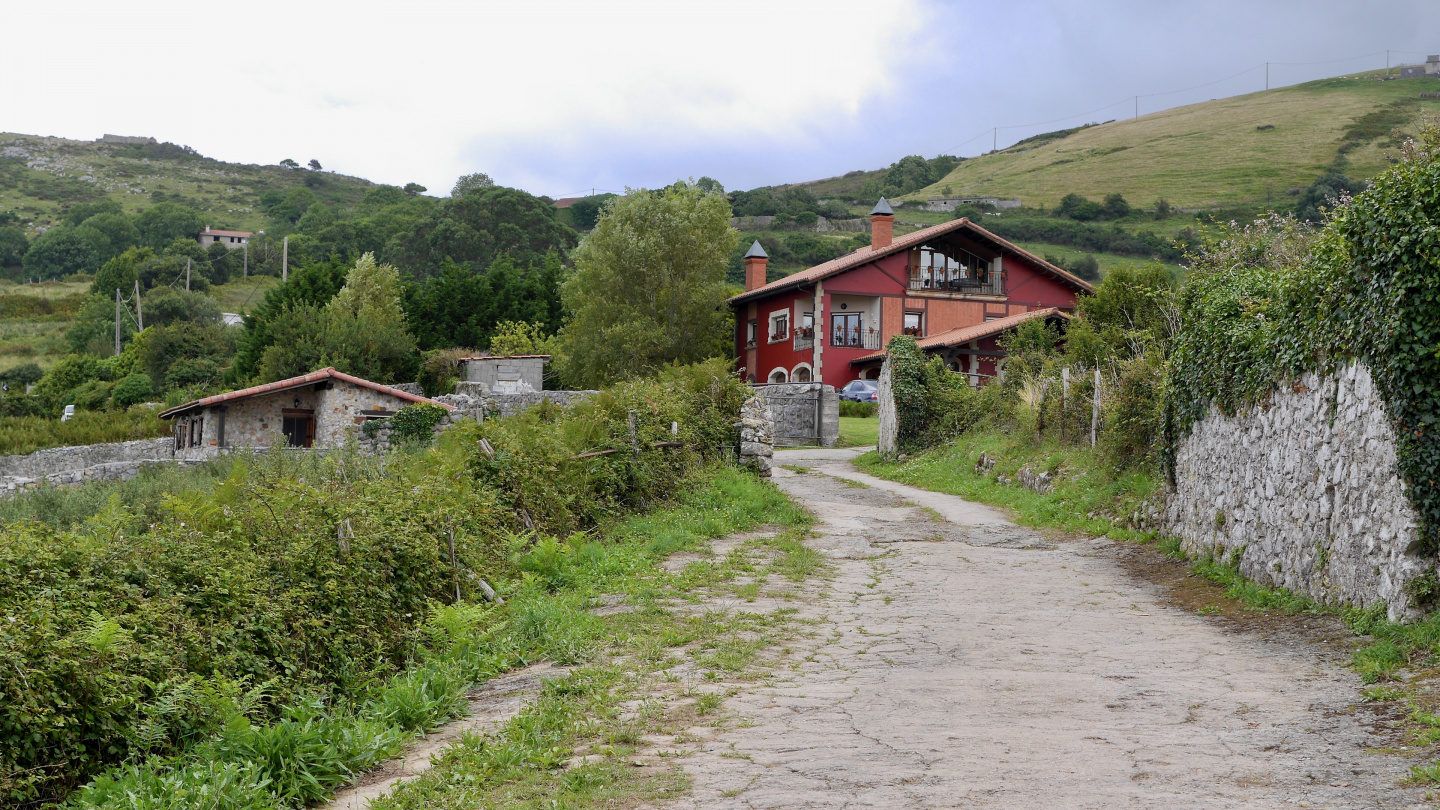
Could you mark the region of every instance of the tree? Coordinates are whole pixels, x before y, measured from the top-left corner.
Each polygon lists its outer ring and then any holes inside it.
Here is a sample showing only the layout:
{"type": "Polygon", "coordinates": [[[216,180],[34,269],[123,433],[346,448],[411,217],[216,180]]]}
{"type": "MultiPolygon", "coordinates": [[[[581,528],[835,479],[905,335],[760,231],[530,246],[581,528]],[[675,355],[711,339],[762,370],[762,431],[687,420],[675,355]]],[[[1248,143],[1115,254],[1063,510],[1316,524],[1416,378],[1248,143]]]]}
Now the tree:
{"type": "Polygon", "coordinates": [[[349,268],[338,260],[304,265],[292,269],[288,281],[267,290],[264,299],[247,313],[236,356],[226,376],[227,381],[233,384],[245,383],[259,376],[262,354],[277,340],[272,326],[288,310],[297,306],[306,305],[318,307],[328,303],[343,286],[349,268]]]}
{"type": "Polygon", "coordinates": [[[129,293],[138,277],[138,267],[154,256],[154,251],[149,248],[132,248],[105,262],[96,273],[90,290],[91,294],[107,298],[113,295],[116,289],[129,293]]]}
{"type": "Polygon", "coordinates": [[[299,164],[292,159],[287,158],[280,161],[278,165],[288,169],[299,169],[299,164]]]}
{"type": "Polygon", "coordinates": [[[78,227],[92,230],[103,239],[103,243],[93,243],[101,260],[106,261],[139,244],[141,235],[130,218],[118,213],[103,213],[87,218],[78,227]]]}
{"type": "Polygon", "coordinates": [[[405,317],[400,305],[400,281],[395,268],[377,263],[372,254],[363,255],[347,275],[345,285],[323,308],[309,303],[287,306],[268,327],[274,342],[263,350],[258,363],[260,381],[272,381],[302,374],[328,365],[351,374],[382,383],[414,381],[420,361],[415,340],[405,328],[405,317]]]}
{"type": "Polygon", "coordinates": [[[72,204],[65,211],[63,222],[68,225],[78,225],[86,220],[98,215],[107,214],[123,215],[123,211],[119,203],[108,200],[93,202],[80,202],[72,204]]]}
{"type": "Polygon", "coordinates": [[[560,328],[562,319],[559,286],[562,269],[558,255],[551,252],[540,267],[520,268],[506,256],[502,256],[482,271],[475,272],[463,265],[447,261],[439,276],[408,287],[404,310],[422,349],[431,350],[462,346],[482,347],[488,345],[498,324],[503,321],[539,322],[550,335],[560,328]]]}
{"type": "Polygon", "coordinates": [[[53,279],[76,273],[94,271],[100,263],[100,258],[92,244],[77,233],[75,228],[56,226],[37,237],[30,245],[22,260],[26,275],[44,279],[53,279]]]}
{"type": "Polygon", "coordinates": [[[308,167],[311,171],[315,171],[317,172],[322,170],[322,166],[320,162],[316,159],[312,159],[308,162],[308,167]]]}
{"type": "Polygon", "coordinates": [[[473,173],[460,176],[452,188],[451,197],[458,198],[470,193],[494,187],[495,183],[489,175],[484,173],[473,173]]]}
{"type": "Polygon", "coordinates": [[[1106,219],[1120,219],[1128,216],[1131,212],[1131,207],[1122,195],[1118,193],[1113,193],[1106,196],[1103,203],[1103,214],[1106,219]]]}
{"type": "Polygon", "coordinates": [[[1334,208],[1343,197],[1364,191],[1367,185],[1364,181],[1353,180],[1339,172],[1330,169],[1302,192],[1296,204],[1296,217],[1303,221],[1319,223],[1325,219],[1325,210],[1334,208]]]}
{"type": "Polygon", "coordinates": [[[142,373],[131,373],[118,382],[112,390],[112,401],[117,407],[124,408],[146,401],[155,394],[151,378],[147,375],[142,373]]]}
{"type": "Polygon", "coordinates": [[[159,249],[165,247],[180,237],[194,241],[205,224],[199,214],[187,207],[173,203],[163,202],[152,206],[139,214],[135,223],[140,235],[140,244],[159,249]]]}
{"type": "Polygon", "coordinates": [[[543,324],[508,321],[502,321],[496,325],[494,334],[490,341],[489,350],[492,355],[506,356],[554,354],[554,336],[546,333],[543,324]]]}
{"type": "Polygon", "coordinates": [[[690,363],[724,353],[727,344],[725,303],[727,258],[738,238],[729,226],[730,206],[723,196],[706,193],[695,185],[679,183],[660,191],[636,191],[613,203],[575,253],[575,273],[562,285],[562,299],[570,318],[561,333],[561,345],[567,357],[564,374],[581,384],[597,387],[620,379],[651,372],[670,362],[690,363]]]}
{"type": "Polygon", "coordinates": [[[30,245],[23,228],[12,225],[0,226],[0,268],[18,267],[22,264],[23,258],[30,245]]]}
{"type": "Polygon", "coordinates": [[[507,254],[520,267],[534,267],[543,264],[547,253],[554,251],[562,254],[573,248],[578,240],[577,234],[556,219],[556,208],[521,190],[489,186],[441,201],[427,217],[407,233],[399,234],[384,248],[385,259],[420,277],[436,275],[447,260],[468,265],[473,272],[485,268],[501,254],[507,254]]]}
{"type": "Polygon", "coordinates": [[[414,196],[422,194],[429,189],[419,183],[411,182],[403,186],[403,190],[407,195],[414,196]]]}
{"type": "Polygon", "coordinates": [[[598,195],[584,197],[572,203],[570,209],[572,221],[576,228],[588,231],[594,227],[605,207],[611,200],[616,199],[618,195],[607,193],[598,195]]]}

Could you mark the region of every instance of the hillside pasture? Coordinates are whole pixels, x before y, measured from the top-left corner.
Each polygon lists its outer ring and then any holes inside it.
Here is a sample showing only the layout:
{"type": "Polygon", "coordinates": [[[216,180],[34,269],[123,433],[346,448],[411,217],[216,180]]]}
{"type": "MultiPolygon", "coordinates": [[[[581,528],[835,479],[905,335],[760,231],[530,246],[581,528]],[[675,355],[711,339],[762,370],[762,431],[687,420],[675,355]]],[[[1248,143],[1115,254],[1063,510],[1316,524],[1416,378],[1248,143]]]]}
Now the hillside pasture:
{"type": "Polygon", "coordinates": [[[1388,134],[1393,125],[1412,132],[1422,116],[1440,114],[1440,100],[1421,100],[1420,93],[1440,91],[1440,79],[1382,80],[1383,71],[1329,79],[1174,108],[1079,130],[1065,138],[1022,145],[961,162],[946,178],[905,198],[923,201],[948,186],[955,195],[1019,198],[1028,206],[1054,207],[1065,194],[1075,192],[1097,200],[1110,193],[1122,193],[1133,205],[1148,206],[1160,197],[1181,208],[1196,209],[1255,203],[1282,203],[1333,165],[1351,177],[1369,178],[1388,165],[1389,156],[1397,151],[1388,134]]]}

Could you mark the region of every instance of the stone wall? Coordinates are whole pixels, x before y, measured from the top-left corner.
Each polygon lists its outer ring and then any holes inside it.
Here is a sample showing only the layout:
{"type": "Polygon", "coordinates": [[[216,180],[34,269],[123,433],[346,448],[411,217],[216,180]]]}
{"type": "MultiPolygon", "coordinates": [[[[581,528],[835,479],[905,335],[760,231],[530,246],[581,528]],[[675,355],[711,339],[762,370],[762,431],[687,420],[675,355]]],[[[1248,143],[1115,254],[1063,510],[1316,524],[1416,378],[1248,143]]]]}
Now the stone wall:
{"type": "Polygon", "coordinates": [[[1213,410],[1177,448],[1175,490],[1167,496],[1163,522],[1191,554],[1210,554],[1237,563],[1242,574],[1258,582],[1307,594],[1327,604],[1385,605],[1390,619],[1414,618],[1422,612],[1407,592],[1409,583],[1434,571],[1436,561],[1420,556],[1416,516],[1397,474],[1394,434],[1367,367],[1354,363],[1334,376],[1306,375],[1295,384],[1274,392],[1269,406],[1228,418],[1213,410]]]}
{"type": "Polygon", "coordinates": [[[56,472],[39,477],[11,476],[0,476],[0,498],[12,497],[18,492],[42,486],[68,486],[107,480],[124,480],[135,477],[144,467],[159,464],[193,464],[201,462],[164,458],[102,463],[84,468],[56,472]]]}
{"type": "Polygon", "coordinates": [[[38,479],[52,474],[88,468],[106,464],[155,460],[171,460],[173,456],[173,440],[168,438],[44,449],[23,455],[0,456],[0,477],[38,479]]]}
{"type": "Polygon", "coordinates": [[[774,443],[779,446],[794,446],[816,444],[831,448],[837,443],[839,434],[839,399],[834,387],[817,383],[780,383],[756,386],[774,424],[773,433],[774,443]],[[820,421],[817,429],[816,418],[820,421]]]}
{"type": "Polygon", "coordinates": [[[774,442],[774,424],[762,397],[750,397],[742,405],[740,413],[740,421],[736,423],[740,435],[739,458],[741,464],[753,469],[762,476],[768,477],[772,474],[774,442]]]}
{"type": "Polygon", "coordinates": [[[877,451],[883,457],[892,459],[898,451],[898,421],[893,392],[893,377],[890,359],[887,357],[883,364],[878,382],[877,401],[877,412],[878,428],[877,451]]]}
{"type": "Polygon", "coordinates": [[[507,417],[519,414],[542,401],[548,401],[563,407],[582,401],[599,393],[593,390],[574,390],[537,391],[522,393],[496,393],[489,390],[481,383],[459,382],[454,394],[436,398],[436,400],[455,407],[467,417],[482,420],[485,415],[507,417]]]}

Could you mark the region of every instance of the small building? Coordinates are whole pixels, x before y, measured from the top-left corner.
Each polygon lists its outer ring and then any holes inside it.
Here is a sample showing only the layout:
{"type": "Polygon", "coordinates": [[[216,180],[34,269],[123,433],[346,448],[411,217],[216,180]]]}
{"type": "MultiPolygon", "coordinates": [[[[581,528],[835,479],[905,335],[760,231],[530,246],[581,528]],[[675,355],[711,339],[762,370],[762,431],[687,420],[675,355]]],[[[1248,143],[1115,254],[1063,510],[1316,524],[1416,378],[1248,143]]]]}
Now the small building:
{"type": "Polygon", "coordinates": [[[198,235],[198,241],[202,247],[208,247],[212,244],[220,243],[231,249],[241,248],[246,245],[253,233],[247,232],[213,229],[206,225],[205,230],[198,235]]]}
{"type": "MultiPolygon", "coordinates": [[[[871,215],[871,244],[839,258],[767,283],[767,256],[757,241],[745,256],[745,292],[730,299],[736,326],[734,350],[747,379],[753,383],[819,382],[837,389],[858,378],[879,376],[877,361],[891,337],[902,333],[925,339],[1018,316],[1037,312],[1073,311],[1078,297],[1093,290],[1087,282],[962,217],[895,238],[893,209],[881,198],[871,215]]],[[[983,368],[993,366],[994,357],[977,355],[983,368]]],[[[999,352],[998,347],[970,351],[999,352]]]]}
{"type": "Polygon", "coordinates": [[[463,365],[462,382],[476,384],[484,394],[517,394],[544,391],[544,367],[551,359],[550,355],[509,355],[505,356],[481,356],[464,358],[460,361],[463,365]]]}
{"type": "Polygon", "coordinates": [[[1425,64],[1419,65],[1401,66],[1400,71],[1400,78],[1419,78],[1429,76],[1440,76],[1440,55],[1428,55],[1425,64]]]}
{"type": "Polygon", "coordinates": [[[342,373],[333,368],[326,368],[301,376],[196,400],[161,412],[160,419],[171,420],[176,459],[200,459],[212,457],[229,448],[266,448],[277,446],[299,448],[335,448],[344,446],[348,438],[368,420],[388,418],[401,408],[416,403],[433,403],[454,411],[452,406],[395,388],[342,373]]]}

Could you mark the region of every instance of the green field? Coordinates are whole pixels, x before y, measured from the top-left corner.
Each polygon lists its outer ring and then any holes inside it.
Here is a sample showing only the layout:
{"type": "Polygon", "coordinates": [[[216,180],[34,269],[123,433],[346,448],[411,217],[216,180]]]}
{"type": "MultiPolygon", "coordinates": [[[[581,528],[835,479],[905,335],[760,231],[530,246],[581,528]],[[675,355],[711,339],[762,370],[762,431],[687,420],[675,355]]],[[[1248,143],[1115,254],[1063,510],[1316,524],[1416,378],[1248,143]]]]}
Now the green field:
{"type": "Polygon", "coordinates": [[[218,301],[223,312],[244,313],[262,301],[267,290],[279,284],[280,280],[272,276],[252,276],[248,279],[239,279],[224,285],[212,287],[210,294],[218,301]]]}
{"type": "Polygon", "coordinates": [[[920,201],[949,189],[950,194],[1018,198],[1030,207],[1053,206],[1071,191],[1097,199],[1109,193],[1121,193],[1135,205],[1148,206],[1160,197],[1181,208],[1210,208],[1258,203],[1280,203],[1334,165],[1350,177],[1369,178],[1382,169],[1398,148],[1388,135],[1395,126],[1411,132],[1421,116],[1440,114],[1440,100],[1421,100],[1420,93],[1440,91],[1440,79],[1383,80],[1383,71],[1322,80],[1274,90],[1199,103],[1087,128],[1060,139],[1023,144],[965,161],[938,183],[903,197],[920,201]]]}

